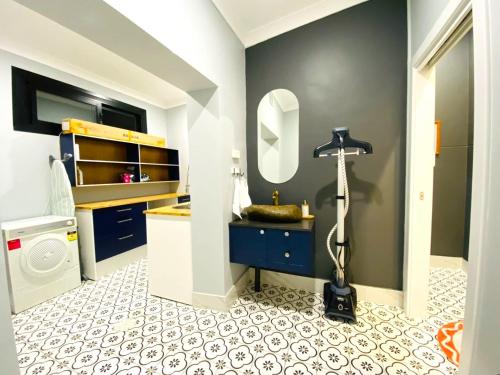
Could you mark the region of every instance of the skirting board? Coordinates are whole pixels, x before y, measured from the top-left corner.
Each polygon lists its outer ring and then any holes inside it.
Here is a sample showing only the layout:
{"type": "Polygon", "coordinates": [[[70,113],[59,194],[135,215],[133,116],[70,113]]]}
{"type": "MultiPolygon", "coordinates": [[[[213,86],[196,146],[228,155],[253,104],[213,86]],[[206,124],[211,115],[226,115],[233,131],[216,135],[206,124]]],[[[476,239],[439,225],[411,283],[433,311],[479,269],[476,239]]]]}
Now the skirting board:
{"type": "Polygon", "coordinates": [[[107,259],[97,262],[95,266],[96,270],[96,279],[99,279],[105,276],[114,272],[119,269],[127,266],[147,256],[147,247],[148,246],[144,245],[117,255],[107,259]]]}
{"type": "Polygon", "coordinates": [[[230,289],[225,295],[219,295],[209,294],[205,293],[193,292],[192,299],[192,304],[194,307],[205,308],[226,312],[228,312],[234,302],[242,292],[246,288],[250,282],[248,270],[241,275],[241,276],[238,280],[230,289]]]}
{"type": "Polygon", "coordinates": [[[430,260],[430,266],[433,267],[442,268],[461,269],[466,272],[468,268],[468,262],[461,257],[453,257],[439,256],[431,255],[430,260]]]}
{"type": "MultiPolygon", "coordinates": [[[[313,278],[287,274],[264,270],[261,270],[261,283],[264,284],[284,286],[293,289],[302,289],[311,292],[323,294],[323,284],[329,280],[317,278],[313,278]]],[[[356,288],[358,300],[380,304],[397,306],[403,308],[403,292],[398,290],[389,289],[369,286],[355,284],[351,284],[356,288]]],[[[250,269],[246,272],[250,274],[249,279],[254,281],[254,273],[253,269],[250,269]]]]}
{"type": "MultiPolygon", "coordinates": [[[[217,295],[193,292],[193,306],[198,307],[208,308],[220,311],[228,311],[238,296],[249,284],[254,282],[254,272],[253,268],[249,268],[232,287],[226,295],[217,295]]],[[[328,280],[280,273],[266,270],[261,270],[261,283],[264,284],[284,286],[293,289],[302,289],[310,292],[319,293],[323,293],[323,285],[328,280]]],[[[355,284],[351,284],[357,289],[358,300],[370,302],[378,304],[391,305],[403,308],[403,292],[398,290],[375,287],[355,284]]]]}

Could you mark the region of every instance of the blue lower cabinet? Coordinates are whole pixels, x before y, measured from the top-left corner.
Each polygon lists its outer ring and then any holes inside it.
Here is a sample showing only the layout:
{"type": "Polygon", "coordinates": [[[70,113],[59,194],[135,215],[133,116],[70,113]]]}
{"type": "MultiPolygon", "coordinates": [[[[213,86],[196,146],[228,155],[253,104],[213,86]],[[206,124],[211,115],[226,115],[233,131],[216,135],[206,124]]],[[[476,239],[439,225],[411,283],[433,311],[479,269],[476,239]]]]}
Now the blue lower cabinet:
{"type": "Polygon", "coordinates": [[[283,271],[292,273],[309,274],[313,274],[313,250],[311,246],[312,242],[312,237],[311,233],[294,231],[268,230],[266,236],[267,262],[267,268],[274,269],[278,269],[283,271]]]}
{"type": "Polygon", "coordinates": [[[286,224],[280,225],[281,228],[275,228],[275,225],[256,227],[254,223],[245,226],[246,221],[236,221],[230,224],[230,258],[231,262],[244,264],[255,267],[290,273],[305,275],[312,275],[314,272],[314,223],[310,223],[304,224],[305,229],[297,230],[298,224],[294,223],[290,225],[290,230],[286,229],[286,224]]]}
{"type": "Polygon", "coordinates": [[[265,230],[256,228],[230,228],[230,258],[231,262],[251,265],[259,267],[264,267],[266,263],[266,254],[265,250],[266,244],[265,230]]]}
{"type": "Polygon", "coordinates": [[[140,203],[136,204],[93,210],[94,241],[95,245],[96,261],[100,261],[122,253],[143,245],[147,244],[146,229],[146,219],[143,212],[147,207],[146,203],[140,203]]]}

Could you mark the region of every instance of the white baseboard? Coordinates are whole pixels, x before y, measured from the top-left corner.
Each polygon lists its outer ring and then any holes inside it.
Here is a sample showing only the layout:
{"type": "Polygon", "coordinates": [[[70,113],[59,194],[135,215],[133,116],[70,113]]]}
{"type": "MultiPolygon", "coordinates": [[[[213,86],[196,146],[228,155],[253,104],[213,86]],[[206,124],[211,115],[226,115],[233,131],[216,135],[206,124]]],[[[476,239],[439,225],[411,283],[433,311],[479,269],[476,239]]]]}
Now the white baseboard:
{"type": "Polygon", "coordinates": [[[192,297],[192,303],[193,307],[206,308],[219,311],[228,312],[234,302],[242,292],[248,285],[250,281],[249,276],[248,269],[241,276],[238,280],[230,289],[225,295],[219,295],[195,292],[193,292],[192,297]]]}
{"type": "Polygon", "coordinates": [[[468,261],[462,258],[461,267],[462,270],[466,273],[468,273],[468,261]]]}
{"type": "Polygon", "coordinates": [[[144,245],[114,256],[110,258],[100,261],[95,264],[95,274],[96,272],[95,280],[99,280],[101,278],[114,272],[119,269],[127,266],[147,256],[147,245],[144,245]]]}
{"type": "Polygon", "coordinates": [[[457,269],[461,269],[467,272],[468,266],[468,262],[461,257],[455,257],[439,256],[431,255],[430,260],[430,267],[446,268],[457,269]]]}
{"type": "MultiPolygon", "coordinates": [[[[254,282],[254,270],[249,268],[231,288],[226,295],[218,295],[203,293],[193,292],[193,306],[198,307],[209,308],[215,310],[227,312],[229,310],[236,299],[249,284],[254,282]]],[[[329,280],[317,278],[313,278],[281,273],[265,270],[261,270],[261,283],[284,286],[293,289],[301,289],[315,293],[323,293],[323,284],[329,280]]],[[[378,304],[391,305],[403,308],[403,292],[398,290],[368,286],[356,284],[351,284],[356,288],[358,300],[370,302],[378,304]]]]}
{"type": "MultiPolygon", "coordinates": [[[[261,270],[261,283],[266,283],[272,285],[279,285],[294,289],[302,289],[310,292],[319,293],[323,293],[323,284],[329,280],[317,278],[313,278],[287,274],[265,270],[261,270]]],[[[351,284],[356,288],[358,300],[370,302],[378,304],[391,305],[403,308],[403,291],[355,284],[351,284]]],[[[253,269],[247,271],[250,280],[254,281],[254,274],[253,269]]]]}

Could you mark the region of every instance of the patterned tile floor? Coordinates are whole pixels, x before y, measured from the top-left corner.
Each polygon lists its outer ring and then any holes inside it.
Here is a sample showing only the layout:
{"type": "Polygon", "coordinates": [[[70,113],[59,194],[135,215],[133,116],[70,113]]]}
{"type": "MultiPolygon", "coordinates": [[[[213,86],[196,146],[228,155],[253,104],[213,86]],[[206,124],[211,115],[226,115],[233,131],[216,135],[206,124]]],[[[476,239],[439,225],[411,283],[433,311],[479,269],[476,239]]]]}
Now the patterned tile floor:
{"type": "Polygon", "coordinates": [[[406,318],[400,308],[361,302],[358,307],[358,323],[354,325],[323,319],[321,295],[264,284],[261,293],[254,293],[250,285],[228,313],[194,308],[148,295],[147,264],[144,259],[97,282],[87,282],[79,288],[32,308],[13,317],[20,366],[23,374],[43,375],[50,374],[148,374],[188,374],[192,375],[241,374],[247,375],[374,374],[402,375],[407,374],[456,374],[456,368],[442,356],[434,338],[437,329],[444,323],[462,318],[464,305],[466,275],[462,271],[436,268],[431,271],[431,294],[428,309],[431,317],[424,321],[416,321],[406,318]]]}

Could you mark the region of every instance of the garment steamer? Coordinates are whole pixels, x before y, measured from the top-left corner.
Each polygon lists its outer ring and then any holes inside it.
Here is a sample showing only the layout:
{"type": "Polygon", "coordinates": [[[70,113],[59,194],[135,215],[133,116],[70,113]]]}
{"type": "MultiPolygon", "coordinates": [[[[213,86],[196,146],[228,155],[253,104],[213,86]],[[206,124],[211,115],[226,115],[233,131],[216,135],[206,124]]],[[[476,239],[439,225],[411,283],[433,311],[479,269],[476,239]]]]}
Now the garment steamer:
{"type": "Polygon", "coordinates": [[[350,258],[350,253],[349,242],[345,234],[345,218],[349,209],[349,191],[346,174],[345,159],[345,155],[360,155],[360,151],[364,154],[369,154],[373,153],[372,147],[370,143],[356,140],[350,137],[348,127],[333,128],[333,138],[329,143],[316,147],[314,151],[314,158],[337,156],[338,160],[337,199],[337,222],[330,231],[327,238],[327,248],[335,266],[334,274],[332,281],[324,284],[324,296],[325,316],[330,319],[342,318],[348,321],[356,322],[356,317],[355,312],[357,304],[357,299],[355,287],[350,286],[346,276],[345,268],[350,258]],[[331,247],[331,240],[336,231],[336,249],[335,254],[331,247]]]}

